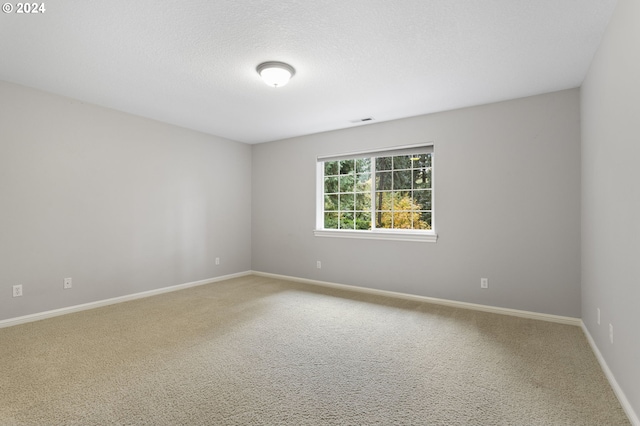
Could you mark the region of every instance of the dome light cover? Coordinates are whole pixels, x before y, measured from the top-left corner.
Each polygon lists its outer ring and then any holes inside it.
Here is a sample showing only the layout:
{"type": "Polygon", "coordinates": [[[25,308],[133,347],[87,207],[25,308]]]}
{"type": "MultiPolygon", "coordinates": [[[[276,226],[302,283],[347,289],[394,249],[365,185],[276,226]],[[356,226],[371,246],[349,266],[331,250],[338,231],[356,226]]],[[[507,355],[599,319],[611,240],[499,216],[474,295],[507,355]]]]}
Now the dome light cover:
{"type": "Polygon", "coordinates": [[[267,85],[274,87],[281,87],[287,84],[291,77],[295,76],[295,69],[291,66],[285,63],[281,62],[270,61],[259,64],[256,69],[259,74],[267,85]]]}

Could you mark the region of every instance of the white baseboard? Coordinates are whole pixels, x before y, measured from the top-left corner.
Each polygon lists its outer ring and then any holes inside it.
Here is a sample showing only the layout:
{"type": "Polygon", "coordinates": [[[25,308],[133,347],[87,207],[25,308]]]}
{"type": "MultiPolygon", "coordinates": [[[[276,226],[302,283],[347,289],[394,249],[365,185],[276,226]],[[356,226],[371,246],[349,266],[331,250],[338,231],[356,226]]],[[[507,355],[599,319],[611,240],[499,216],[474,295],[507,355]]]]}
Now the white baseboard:
{"type": "Polygon", "coordinates": [[[581,327],[599,363],[609,382],[621,405],[630,421],[633,426],[640,426],[640,420],[638,416],[635,412],[629,401],[617,382],[614,375],[609,368],[605,360],[591,335],[583,322],[581,320],[581,327]]]}
{"type": "Polygon", "coordinates": [[[217,277],[156,289],[117,297],[63,308],[38,313],[2,320],[0,320],[0,328],[4,328],[26,323],[45,319],[53,317],[86,310],[152,296],[216,282],[253,274],[250,270],[243,272],[217,277]]]}
{"type": "Polygon", "coordinates": [[[568,317],[541,313],[470,303],[408,294],[390,291],[367,288],[308,279],[255,271],[251,271],[255,275],[303,283],[365,293],[405,299],[447,306],[512,316],[545,321],[577,326],[581,326],[582,322],[580,318],[568,317]]]}
{"type": "Polygon", "coordinates": [[[633,426],[640,426],[640,420],[617,382],[589,332],[581,319],[527,311],[483,305],[382,290],[288,276],[257,271],[247,271],[146,291],[93,302],[2,320],[0,320],[0,328],[8,327],[67,314],[161,294],[249,275],[253,275],[285,280],[369,294],[385,296],[460,308],[558,323],[577,326],[581,326],[584,333],[598,361],[623,408],[633,426]]]}

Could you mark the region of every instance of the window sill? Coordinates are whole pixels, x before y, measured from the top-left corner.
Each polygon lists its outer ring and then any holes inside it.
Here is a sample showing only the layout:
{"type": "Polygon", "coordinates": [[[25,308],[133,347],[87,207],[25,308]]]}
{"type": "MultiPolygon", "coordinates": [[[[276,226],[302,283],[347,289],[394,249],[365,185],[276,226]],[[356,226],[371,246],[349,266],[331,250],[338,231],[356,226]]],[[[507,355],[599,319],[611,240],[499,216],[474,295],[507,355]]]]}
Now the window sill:
{"type": "Polygon", "coordinates": [[[316,229],[313,234],[317,237],[328,237],[347,238],[364,239],[385,240],[402,241],[425,242],[431,242],[435,243],[437,240],[437,234],[434,232],[419,232],[385,231],[378,230],[374,231],[362,231],[336,230],[316,229]]]}

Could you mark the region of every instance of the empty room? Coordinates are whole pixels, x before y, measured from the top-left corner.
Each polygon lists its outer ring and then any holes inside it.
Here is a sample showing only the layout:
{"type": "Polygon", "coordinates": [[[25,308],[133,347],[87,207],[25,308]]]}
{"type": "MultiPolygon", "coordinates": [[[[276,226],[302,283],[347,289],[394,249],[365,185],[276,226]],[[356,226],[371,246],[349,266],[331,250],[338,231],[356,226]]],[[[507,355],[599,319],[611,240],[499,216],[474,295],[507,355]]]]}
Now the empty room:
{"type": "Polygon", "coordinates": [[[640,425],[640,190],[636,187],[640,154],[640,0],[374,0],[59,1],[30,3],[4,2],[0,16],[0,425],[640,425]]]}

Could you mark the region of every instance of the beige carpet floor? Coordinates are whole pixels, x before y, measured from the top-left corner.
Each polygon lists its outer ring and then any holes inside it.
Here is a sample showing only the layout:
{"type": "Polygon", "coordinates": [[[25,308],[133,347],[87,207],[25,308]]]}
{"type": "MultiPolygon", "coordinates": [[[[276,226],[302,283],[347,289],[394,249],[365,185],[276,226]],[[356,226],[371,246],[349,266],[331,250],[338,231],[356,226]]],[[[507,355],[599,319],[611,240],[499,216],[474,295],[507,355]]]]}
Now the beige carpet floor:
{"type": "Polygon", "coordinates": [[[579,327],[558,324],[336,290],[254,276],[240,278],[8,328],[0,329],[0,425],[623,425],[629,423],[579,327]]]}

